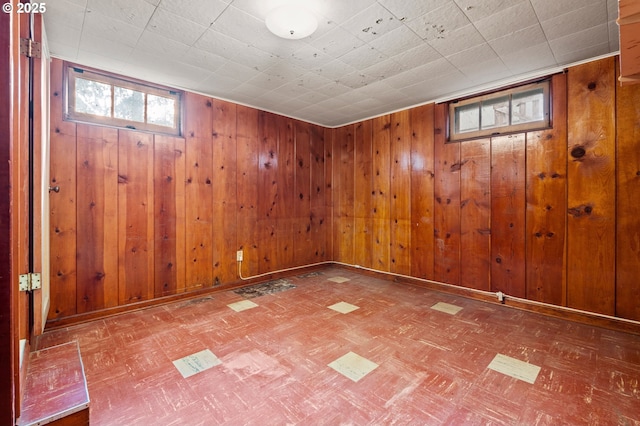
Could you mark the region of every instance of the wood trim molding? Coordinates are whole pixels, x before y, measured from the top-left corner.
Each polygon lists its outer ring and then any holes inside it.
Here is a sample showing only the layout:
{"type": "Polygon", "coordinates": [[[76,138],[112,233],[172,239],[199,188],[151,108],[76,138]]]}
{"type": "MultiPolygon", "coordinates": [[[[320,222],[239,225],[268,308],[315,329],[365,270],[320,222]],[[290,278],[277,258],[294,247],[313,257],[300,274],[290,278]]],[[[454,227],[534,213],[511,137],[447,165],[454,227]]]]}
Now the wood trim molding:
{"type": "Polygon", "coordinates": [[[67,317],[47,323],[47,331],[119,314],[139,309],[143,309],[182,300],[188,300],[219,292],[231,290],[249,285],[274,279],[296,275],[320,269],[329,265],[337,266],[370,276],[407,285],[413,285],[436,291],[494,304],[498,304],[510,308],[519,309],[565,320],[633,334],[640,335],[640,322],[570,308],[561,306],[557,306],[505,295],[502,302],[498,301],[496,293],[468,288],[439,282],[364,268],[339,262],[328,261],[323,264],[310,266],[282,273],[275,272],[265,277],[244,281],[222,286],[203,289],[187,293],[183,293],[112,308],[67,317]]]}
{"type": "Polygon", "coordinates": [[[12,146],[13,117],[12,110],[13,91],[11,81],[11,77],[13,73],[12,52],[14,48],[11,43],[12,15],[3,12],[0,16],[0,189],[0,365],[4,366],[0,371],[0,424],[14,424],[15,416],[15,397],[14,388],[15,378],[14,345],[15,327],[14,323],[15,307],[15,298],[12,283],[12,269],[11,248],[13,243],[11,237],[11,173],[10,166],[12,146]]]}
{"type": "Polygon", "coordinates": [[[619,0],[619,16],[616,22],[618,22],[620,34],[620,74],[619,81],[621,85],[635,84],[640,83],[640,42],[638,42],[638,34],[640,34],[640,4],[635,0],[619,0]]]}

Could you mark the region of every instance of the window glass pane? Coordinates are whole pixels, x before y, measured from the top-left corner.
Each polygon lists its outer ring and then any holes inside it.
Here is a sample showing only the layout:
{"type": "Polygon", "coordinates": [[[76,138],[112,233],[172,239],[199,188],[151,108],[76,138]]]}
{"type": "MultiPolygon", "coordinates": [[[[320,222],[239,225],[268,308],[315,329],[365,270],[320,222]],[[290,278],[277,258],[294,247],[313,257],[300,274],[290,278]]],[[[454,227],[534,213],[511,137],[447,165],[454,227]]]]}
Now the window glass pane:
{"type": "Polygon", "coordinates": [[[80,113],[89,114],[106,117],[111,117],[111,85],[95,81],[85,79],[76,77],[75,82],[75,112],[80,113]]]}
{"type": "Polygon", "coordinates": [[[482,103],[481,116],[482,114],[482,129],[490,129],[509,125],[509,96],[503,96],[493,99],[487,100],[482,103]]]}
{"type": "Polygon", "coordinates": [[[175,125],[174,119],[175,115],[175,100],[173,99],[149,94],[147,97],[147,123],[152,124],[169,127],[174,127],[175,125]]]}
{"type": "Polygon", "coordinates": [[[458,107],[455,108],[455,125],[456,133],[463,133],[475,131],[479,130],[479,103],[470,104],[458,107]]]}
{"type": "Polygon", "coordinates": [[[512,98],[512,124],[525,123],[544,120],[544,91],[541,87],[530,91],[514,94],[512,98]]]}
{"type": "Polygon", "coordinates": [[[139,122],[144,122],[144,93],[130,89],[114,86],[114,117],[116,118],[129,120],[139,122]]]}

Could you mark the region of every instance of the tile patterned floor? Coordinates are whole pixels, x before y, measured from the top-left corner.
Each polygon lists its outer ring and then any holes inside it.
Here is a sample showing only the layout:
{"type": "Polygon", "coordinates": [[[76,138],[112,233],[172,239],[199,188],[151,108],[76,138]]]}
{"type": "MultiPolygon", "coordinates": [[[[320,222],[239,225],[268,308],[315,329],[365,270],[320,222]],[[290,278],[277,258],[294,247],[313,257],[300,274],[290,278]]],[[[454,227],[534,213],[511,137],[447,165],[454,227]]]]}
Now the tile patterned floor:
{"type": "Polygon", "coordinates": [[[328,267],[319,273],[290,278],[296,288],[251,299],[259,306],[238,313],[227,306],[245,299],[231,291],[126,314],[43,334],[38,343],[39,349],[77,340],[82,354],[91,400],[91,425],[338,425],[342,424],[367,425],[404,424],[425,425],[640,425],[640,337],[541,316],[536,314],[367,277],[342,268],[328,267]],[[351,352],[378,366],[356,382],[334,370],[330,364],[351,352]],[[208,350],[220,363],[184,378],[172,362],[208,350]],[[508,357],[540,368],[533,384],[488,367],[493,361],[503,365],[508,357]],[[360,308],[345,314],[327,308],[342,301],[360,308]],[[430,308],[441,302],[446,312],[430,308]],[[452,306],[462,309],[453,314],[452,306]]]}
{"type": "Polygon", "coordinates": [[[38,375],[29,375],[27,379],[20,419],[17,425],[40,425],[69,416],[76,415],[86,418],[90,398],[86,385],[80,351],[77,342],[69,342],[30,353],[29,370],[38,371],[38,375]]]}

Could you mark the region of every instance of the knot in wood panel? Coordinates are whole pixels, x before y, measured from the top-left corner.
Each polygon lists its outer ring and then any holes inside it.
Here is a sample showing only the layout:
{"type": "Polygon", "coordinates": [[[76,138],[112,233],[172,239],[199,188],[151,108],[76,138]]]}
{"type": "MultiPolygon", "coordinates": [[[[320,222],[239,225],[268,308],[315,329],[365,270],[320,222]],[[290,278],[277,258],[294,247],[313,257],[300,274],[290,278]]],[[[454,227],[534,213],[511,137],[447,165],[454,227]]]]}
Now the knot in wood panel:
{"type": "Polygon", "coordinates": [[[575,218],[578,218],[583,216],[590,215],[593,211],[593,205],[589,204],[584,204],[579,206],[573,207],[568,209],[568,214],[575,218]]]}
{"type": "Polygon", "coordinates": [[[586,153],[586,152],[585,148],[581,146],[576,146],[578,147],[574,147],[571,151],[571,156],[577,159],[582,158],[586,153]]]}

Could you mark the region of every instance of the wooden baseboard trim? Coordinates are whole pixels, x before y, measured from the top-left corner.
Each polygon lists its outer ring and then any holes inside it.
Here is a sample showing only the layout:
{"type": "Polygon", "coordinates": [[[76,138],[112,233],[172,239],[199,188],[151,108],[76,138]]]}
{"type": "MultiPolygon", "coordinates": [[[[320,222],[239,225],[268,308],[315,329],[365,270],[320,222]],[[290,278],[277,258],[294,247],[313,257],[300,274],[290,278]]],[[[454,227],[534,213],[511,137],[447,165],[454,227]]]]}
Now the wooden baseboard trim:
{"type": "Polygon", "coordinates": [[[640,322],[581,310],[513,297],[505,294],[503,302],[499,302],[496,293],[483,291],[444,283],[380,271],[371,270],[352,265],[340,264],[340,266],[360,272],[366,271],[367,274],[398,283],[413,285],[444,293],[457,295],[467,298],[491,303],[540,314],[547,316],[621,332],[640,335],[640,322]]]}
{"type": "Polygon", "coordinates": [[[503,302],[499,302],[496,293],[458,286],[425,279],[366,268],[355,265],[332,261],[301,267],[294,270],[275,271],[267,276],[235,282],[219,286],[166,296],[154,299],[63,318],[47,321],[46,331],[62,328],[135,310],[148,308],[183,300],[194,299],[219,292],[232,290],[260,282],[302,274],[323,268],[327,266],[338,266],[367,275],[399,283],[417,286],[444,293],[458,295],[463,297],[501,305],[575,322],[628,333],[640,336],[640,322],[559,306],[513,297],[505,294],[503,302]]]}
{"type": "Polygon", "coordinates": [[[136,310],[146,309],[183,300],[195,299],[220,292],[233,290],[239,288],[266,281],[298,275],[314,271],[331,264],[331,261],[326,263],[300,267],[295,270],[283,272],[276,271],[266,276],[261,276],[260,278],[241,280],[222,285],[209,287],[160,297],[110,308],[103,309],[47,321],[45,331],[50,331],[80,324],[95,320],[118,315],[136,310]]]}

